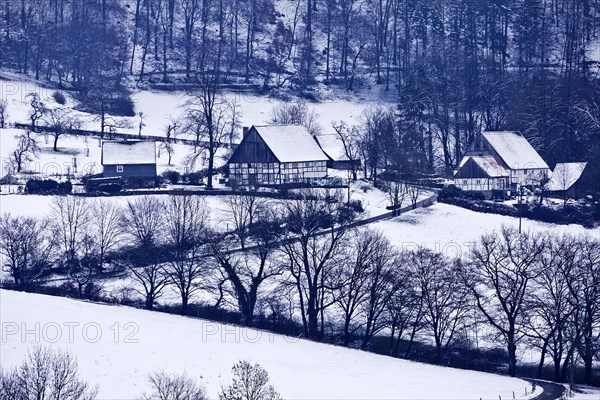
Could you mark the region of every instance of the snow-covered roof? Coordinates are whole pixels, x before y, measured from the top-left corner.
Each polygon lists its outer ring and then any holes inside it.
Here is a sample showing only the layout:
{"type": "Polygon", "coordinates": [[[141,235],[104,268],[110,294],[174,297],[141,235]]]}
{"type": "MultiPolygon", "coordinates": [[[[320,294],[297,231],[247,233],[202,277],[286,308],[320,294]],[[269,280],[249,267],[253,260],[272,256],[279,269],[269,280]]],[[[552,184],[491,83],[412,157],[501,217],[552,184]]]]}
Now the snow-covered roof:
{"type": "Polygon", "coordinates": [[[578,181],[587,165],[587,162],[572,162],[568,163],[557,163],[549,181],[545,186],[545,189],[551,191],[560,191],[567,190],[573,186],[578,181]]]}
{"type": "MultiPolygon", "coordinates": [[[[473,156],[469,157],[490,177],[508,177],[509,175],[507,171],[501,166],[493,156],[488,155],[486,156],[473,156]]],[[[465,161],[460,164],[464,164],[465,161]]]]}
{"type": "Polygon", "coordinates": [[[154,141],[146,141],[128,140],[126,141],[105,141],[102,145],[102,165],[138,164],[156,164],[156,147],[154,141]]]}
{"type": "Polygon", "coordinates": [[[329,159],[315,140],[305,127],[300,125],[266,125],[262,126],[253,126],[280,162],[324,161],[329,159]]]}
{"type": "Polygon", "coordinates": [[[489,131],[481,133],[484,137],[502,159],[507,166],[511,169],[548,169],[549,167],[537,152],[523,136],[517,132],[507,131],[489,131]]]}

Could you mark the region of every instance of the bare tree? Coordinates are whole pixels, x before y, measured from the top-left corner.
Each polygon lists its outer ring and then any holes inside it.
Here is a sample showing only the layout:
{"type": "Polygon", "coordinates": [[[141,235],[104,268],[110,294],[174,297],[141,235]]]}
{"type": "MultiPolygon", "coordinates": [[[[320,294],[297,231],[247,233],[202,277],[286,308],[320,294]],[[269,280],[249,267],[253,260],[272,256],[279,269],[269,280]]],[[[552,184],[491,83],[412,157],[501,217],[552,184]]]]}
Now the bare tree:
{"type": "Polygon", "coordinates": [[[459,284],[459,266],[458,261],[449,260],[440,254],[424,248],[409,253],[407,261],[417,285],[418,294],[422,299],[424,307],[423,322],[433,338],[436,350],[435,360],[439,363],[443,355],[453,343],[458,333],[465,329],[470,310],[469,293],[465,287],[459,284]]]}
{"type": "Polygon", "coordinates": [[[359,141],[360,137],[359,128],[356,126],[349,126],[343,121],[339,121],[338,123],[332,122],[333,129],[335,130],[337,136],[342,143],[344,153],[350,164],[350,168],[354,182],[357,178],[358,164],[360,160],[360,150],[359,141]]]}
{"type": "Polygon", "coordinates": [[[579,255],[577,241],[574,237],[568,236],[559,237],[549,234],[546,241],[545,249],[538,259],[540,272],[533,282],[534,286],[526,308],[527,320],[527,329],[525,333],[528,337],[531,345],[540,349],[540,360],[538,364],[537,377],[541,378],[546,357],[549,355],[554,365],[554,380],[561,381],[561,364],[566,355],[574,350],[575,343],[569,340],[568,325],[572,323],[572,316],[576,315],[575,305],[570,294],[570,287],[573,287],[573,271],[579,255]]]}
{"type": "Polygon", "coordinates": [[[159,146],[158,156],[160,157],[160,156],[163,151],[167,153],[168,159],[168,165],[170,166],[172,162],[172,158],[175,152],[174,153],[174,148],[172,144],[170,142],[166,141],[161,143],[159,146]]]}
{"type": "Polygon", "coordinates": [[[0,397],[8,399],[22,399],[55,400],[59,399],[72,400],[92,400],[97,398],[97,388],[92,387],[80,378],[77,360],[70,352],[61,353],[42,347],[35,347],[28,355],[20,366],[7,374],[2,371],[0,379],[0,397]]]}
{"type": "Polygon", "coordinates": [[[388,240],[380,232],[374,232],[371,244],[373,248],[368,260],[369,266],[367,270],[367,295],[365,301],[362,305],[362,311],[364,316],[365,326],[361,347],[362,349],[366,349],[373,338],[377,334],[386,327],[386,322],[384,318],[387,304],[396,289],[395,282],[393,278],[394,271],[399,269],[398,259],[388,240]]]}
{"type": "Polygon", "coordinates": [[[121,222],[122,211],[120,207],[109,201],[97,200],[92,204],[91,211],[91,230],[97,247],[99,258],[99,270],[103,269],[105,260],[107,253],[114,249],[117,245],[123,233],[121,222]]]}
{"type": "Polygon", "coordinates": [[[306,102],[302,100],[298,100],[291,103],[280,103],[272,109],[270,122],[274,124],[287,125],[291,124],[304,126],[312,136],[318,136],[321,132],[321,127],[318,122],[318,114],[314,111],[310,111],[306,102]]]}
{"type": "Polygon", "coordinates": [[[234,232],[238,238],[242,249],[245,248],[247,238],[250,234],[253,224],[259,220],[262,215],[266,212],[268,205],[266,199],[250,194],[240,194],[225,197],[224,201],[229,219],[232,223],[234,232]]]}
{"type": "Polygon", "coordinates": [[[143,399],[146,400],[208,400],[208,397],[203,387],[192,378],[185,374],[179,375],[172,375],[162,371],[150,373],[148,379],[152,387],[152,391],[148,394],[144,394],[143,399]]]}
{"type": "Polygon", "coordinates": [[[290,274],[292,279],[290,284],[294,286],[297,293],[305,335],[312,339],[319,339],[322,334],[324,310],[333,303],[328,297],[326,283],[335,266],[342,254],[342,242],[345,238],[347,220],[341,217],[343,212],[338,200],[331,202],[310,191],[306,191],[300,199],[289,201],[285,204],[285,218],[288,229],[289,240],[283,240],[283,250],[286,255],[290,274]],[[324,229],[327,233],[321,234],[324,229]],[[318,324],[321,319],[321,328],[318,324]]]}
{"type": "Polygon", "coordinates": [[[14,279],[16,286],[21,286],[29,284],[41,278],[46,269],[51,265],[51,254],[55,244],[55,238],[49,234],[49,224],[47,220],[21,216],[13,217],[9,214],[4,214],[0,220],[0,252],[4,257],[4,266],[14,279]]]}
{"type": "Polygon", "coordinates": [[[11,153],[9,157],[9,161],[13,166],[16,172],[21,172],[23,167],[24,163],[33,161],[33,158],[38,156],[40,150],[35,139],[31,138],[29,132],[26,134],[22,134],[18,136],[17,147],[11,153]]]}
{"type": "Polygon", "coordinates": [[[253,365],[247,361],[240,361],[232,367],[233,377],[233,382],[227,387],[223,388],[219,394],[219,400],[281,400],[281,396],[269,382],[269,376],[267,371],[258,364],[253,365]]]}
{"type": "Polygon", "coordinates": [[[51,220],[53,225],[53,229],[62,251],[68,262],[77,262],[82,248],[81,245],[89,227],[90,215],[90,211],[88,201],[86,198],[75,196],[59,196],[53,202],[51,220]]]}
{"type": "Polygon", "coordinates": [[[39,94],[34,92],[27,95],[29,106],[30,104],[31,110],[29,117],[31,122],[32,128],[35,132],[37,126],[37,122],[44,117],[48,110],[45,105],[40,99],[39,94]]]}
{"type": "Polygon", "coordinates": [[[138,293],[144,297],[144,305],[146,309],[152,309],[157,300],[161,297],[165,288],[169,282],[169,278],[165,270],[164,259],[161,255],[160,249],[155,247],[135,247],[127,250],[125,255],[119,261],[129,272],[131,277],[136,284],[134,288],[138,293]]]}
{"type": "Polygon", "coordinates": [[[182,304],[182,314],[186,314],[190,298],[200,287],[198,280],[207,276],[208,270],[205,260],[200,259],[206,252],[207,231],[209,218],[207,204],[201,197],[190,195],[176,195],[170,196],[165,206],[165,229],[166,243],[169,259],[166,270],[170,283],[174,285],[181,298],[182,304]]]}
{"type": "Polygon", "coordinates": [[[392,215],[395,216],[399,215],[403,204],[410,191],[409,185],[401,179],[398,178],[391,181],[386,181],[384,187],[387,196],[390,203],[390,207],[392,208],[392,215]]]}
{"type": "MultiPolygon", "coordinates": [[[[404,357],[408,358],[416,336],[423,328],[422,322],[425,310],[423,298],[420,293],[416,279],[410,268],[400,268],[395,271],[392,277],[395,289],[386,305],[387,309],[387,321],[390,331],[390,355],[398,357],[400,353],[400,344],[405,332],[408,336],[408,345],[404,357]]],[[[398,256],[400,259],[399,263],[403,265],[408,265],[408,260],[410,256],[410,252],[401,252],[398,256]]]]}
{"type": "Polygon", "coordinates": [[[282,235],[279,219],[272,213],[264,212],[259,220],[251,225],[244,239],[248,238],[252,240],[253,245],[242,252],[230,253],[229,249],[239,247],[239,237],[234,241],[228,241],[216,234],[211,244],[211,253],[219,268],[219,283],[220,301],[225,293],[235,300],[236,305],[244,318],[246,325],[250,326],[253,324],[255,309],[265,282],[282,273],[284,266],[276,253],[279,241],[282,235]]]}
{"type": "Polygon", "coordinates": [[[332,277],[332,293],[335,304],[341,309],[343,316],[343,342],[346,346],[350,344],[350,339],[363,325],[357,321],[362,306],[368,295],[368,270],[370,266],[370,261],[371,255],[374,250],[373,242],[376,236],[371,231],[365,230],[357,230],[351,234],[351,237],[344,249],[345,253],[344,257],[346,261],[339,264],[335,272],[332,277]]]}
{"type": "Polygon", "coordinates": [[[2,100],[0,100],[0,128],[5,128],[8,117],[7,105],[6,101],[2,100]]]}
{"type": "Polygon", "coordinates": [[[577,244],[578,250],[577,262],[573,264],[573,269],[568,272],[572,277],[568,281],[572,298],[576,308],[574,313],[576,332],[575,338],[577,351],[582,359],[584,366],[584,383],[591,384],[593,369],[593,363],[600,349],[600,241],[587,236],[579,239],[577,244]]]}
{"type": "Polygon", "coordinates": [[[52,129],[54,139],[53,146],[53,151],[59,151],[57,146],[59,138],[69,130],[78,128],[81,124],[81,121],[73,115],[72,111],[66,108],[47,109],[45,120],[46,124],[52,129]]]}
{"type": "Polygon", "coordinates": [[[161,237],[161,230],[165,206],[163,202],[156,197],[148,196],[142,196],[128,202],[122,213],[121,222],[124,232],[134,239],[134,242],[141,247],[152,247],[160,243],[161,237]]]}
{"type": "Polygon", "coordinates": [[[471,250],[467,267],[468,274],[462,275],[467,285],[474,296],[477,306],[487,321],[506,343],[509,357],[509,364],[508,373],[513,377],[516,373],[516,351],[517,343],[523,338],[524,312],[525,301],[530,294],[530,286],[533,280],[539,273],[537,260],[544,248],[542,239],[539,235],[526,233],[520,234],[515,229],[504,227],[499,233],[484,235],[471,250]]]}

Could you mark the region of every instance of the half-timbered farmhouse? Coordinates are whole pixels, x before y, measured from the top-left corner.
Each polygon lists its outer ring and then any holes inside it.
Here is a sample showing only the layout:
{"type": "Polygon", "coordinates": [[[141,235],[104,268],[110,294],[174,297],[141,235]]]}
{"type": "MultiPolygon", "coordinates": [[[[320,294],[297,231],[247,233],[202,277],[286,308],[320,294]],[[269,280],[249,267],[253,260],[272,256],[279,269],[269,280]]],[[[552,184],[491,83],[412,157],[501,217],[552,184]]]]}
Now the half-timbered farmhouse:
{"type": "Polygon", "coordinates": [[[106,141],[102,143],[101,161],[103,168],[103,178],[121,178],[123,185],[127,187],[152,187],[156,186],[157,173],[156,162],[156,146],[154,141],[125,140],[127,141],[106,141]]]}
{"type": "Polygon", "coordinates": [[[548,177],[549,167],[529,142],[519,132],[505,131],[496,131],[492,132],[484,132],[477,136],[474,142],[463,158],[455,175],[455,185],[463,190],[476,191],[481,191],[490,197],[494,190],[509,191],[515,191],[522,186],[532,187],[541,185],[548,177]]]}
{"type": "Polygon", "coordinates": [[[302,125],[267,125],[265,126],[254,126],[244,129],[243,139],[231,156],[228,163],[231,184],[242,186],[275,186],[298,183],[308,183],[327,177],[327,164],[330,159],[324,152],[314,137],[302,125]]]}

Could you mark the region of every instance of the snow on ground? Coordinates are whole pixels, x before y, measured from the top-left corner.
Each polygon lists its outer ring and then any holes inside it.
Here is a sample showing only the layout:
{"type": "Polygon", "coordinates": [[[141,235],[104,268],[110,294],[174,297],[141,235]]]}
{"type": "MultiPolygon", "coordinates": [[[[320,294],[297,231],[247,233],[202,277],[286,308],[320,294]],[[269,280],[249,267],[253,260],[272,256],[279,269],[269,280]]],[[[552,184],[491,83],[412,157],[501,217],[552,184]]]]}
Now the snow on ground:
{"type": "Polygon", "coordinates": [[[146,378],[148,373],[161,369],[171,373],[186,373],[204,383],[211,398],[215,398],[220,388],[231,381],[231,365],[242,359],[260,363],[269,373],[273,383],[285,399],[485,399],[512,398],[513,392],[523,397],[526,387],[530,392],[530,385],[522,380],[496,375],[421,364],[330,345],[320,344],[259,331],[125,307],[94,304],[62,298],[0,290],[0,318],[3,326],[0,361],[4,369],[19,364],[29,349],[38,344],[68,350],[77,355],[82,377],[99,386],[99,398],[134,399],[149,389],[146,378]]]}
{"type": "MultiPolygon", "coordinates": [[[[146,90],[137,90],[132,95],[136,114],[143,113],[143,135],[164,136],[167,126],[184,115],[186,103],[192,97],[184,91],[167,92],[146,90]]],[[[8,107],[8,122],[29,123],[30,108],[28,94],[38,93],[41,100],[50,108],[62,107],[51,97],[55,90],[45,87],[34,81],[22,80],[12,75],[8,80],[0,80],[0,99],[6,100],[8,107]]],[[[381,104],[374,94],[365,98],[329,100],[308,104],[308,109],[319,115],[317,119],[323,130],[323,134],[334,136],[332,122],[343,120],[350,125],[358,123],[363,110],[381,104]]],[[[272,109],[281,101],[265,96],[240,93],[223,92],[218,100],[237,104],[237,110],[241,112],[240,124],[246,126],[270,123],[272,109]]],[[[100,122],[96,115],[75,111],[74,113],[81,121],[83,129],[100,131],[100,122]]],[[[140,119],[139,115],[134,117],[113,117],[112,119],[127,122],[129,126],[116,131],[137,135],[140,119]]],[[[71,108],[76,107],[76,102],[68,91],[61,91],[67,99],[66,107],[71,108]]],[[[178,137],[193,138],[189,133],[176,131],[178,137]]]]}
{"type": "MultiPolygon", "coordinates": [[[[442,203],[438,203],[430,207],[411,211],[393,219],[378,222],[369,226],[386,234],[396,246],[407,249],[423,246],[442,252],[450,256],[464,255],[471,243],[476,240],[483,234],[498,230],[504,225],[518,228],[518,218],[492,214],[479,213],[455,206],[442,203]]],[[[587,229],[579,225],[556,225],[527,219],[523,219],[522,226],[525,231],[535,231],[591,235],[596,238],[600,239],[600,228],[592,229],[587,229]]]]}
{"type": "MultiPolygon", "coordinates": [[[[91,138],[73,135],[61,135],[58,142],[58,151],[53,151],[53,137],[42,133],[30,133],[31,137],[35,139],[40,150],[39,154],[30,162],[25,162],[23,167],[24,171],[30,172],[42,177],[52,177],[60,175],[73,174],[77,176],[93,173],[102,173],[101,156],[101,140],[97,138],[91,138]]],[[[193,146],[177,143],[172,145],[174,149],[170,166],[167,152],[160,144],[156,145],[157,161],[157,171],[159,175],[168,170],[174,170],[183,173],[206,168],[208,161],[199,156],[194,169],[190,169],[190,163],[186,160],[193,152],[193,146]]],[[[0,129],[0,176],[4,176],[7,172],[7,161],[12,151],[16,148],[19,135],[25,134],[24,130],[9,128],[11,129],[0,129]]],[[[215,163],[217,167],[222,166],[229,157],[230,149],[219,149],[216,156],[215,163]]]]}
{"type": "Polygon", "coordinates": [[[600,400],[600,388],[582,386],[582,387],[577,386],[576,391],[572,391],[572,397],[569,399],[578,400],[600,400]]]}
{"type": "MultiPolygon", "coordinates": [[[[0,215],[8,213],[14,216],[31,216],[40,217],[49,216],[52,211],[52,205],[57,196],[27,195],[6,195],[0,196],[0,215]]],[[[228,226],[222,222],[228,220],[228,212],[222,196],[204,196],[203,198],[207,206],[210,210],[210,221],[214,228],[225,230],[228,226]]],[[[90,202],[98,201],[101,202],[109,202],[115,205],[123,207],[130,201],[134,201],[138,198],[131,196],[113,196],[109,197],[87,198],[90,202]]],[[[148,195],[150,196],[165,200],[168,198],[164,195],[148,195]]]]}

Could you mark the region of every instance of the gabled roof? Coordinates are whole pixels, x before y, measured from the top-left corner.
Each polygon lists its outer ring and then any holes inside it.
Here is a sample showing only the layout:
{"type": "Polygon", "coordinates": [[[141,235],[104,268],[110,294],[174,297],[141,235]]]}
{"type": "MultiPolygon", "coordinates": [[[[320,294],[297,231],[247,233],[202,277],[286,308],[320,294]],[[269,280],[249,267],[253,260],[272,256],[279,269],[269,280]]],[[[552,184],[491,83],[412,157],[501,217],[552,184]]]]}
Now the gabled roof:
{"type": "Polygon", "coordinates": [[[126,141],[106,141],[102,143],[102,165],[141,164],[156,164],[156,147],[154,141],[148,141],[128,140],[126,141]]]}
{"type": "Polygon", "coordinates": [[[483,156],[467,156],[462,159],[458,170],[456,174],[457,177],[462,177],[464,176],[461,170],[469,161],[471,161],[478,166],[487,177],[494,178],[504,177],[508,177],[509,175],[505,168],[499,164],[493,156],[489,155],[483,156]]]}
{"type": "Polygon", "coordinates": [[[519,132],[505,131],[488,131],[481,134],[502,159],[505,164],[511,169],[550,169],[546,163],[526,139],[519,132]]]}
{"type": "Polygon", "coordinates": [[[555,167],[549,182],[545,185],[545,189],[551,191],[562,191],[570,189],[580,178],[587,165],[587,162],[573,162],[569,163],[557,163],[555,167]]]}
{"type": "Polygon", "coordinates": [[[328,161],[329,159],[317,142],[304,126],[298,125],[266,125],[262,126],[254,126],[256,131],[276,157],[281,162],[328,161]]]}

